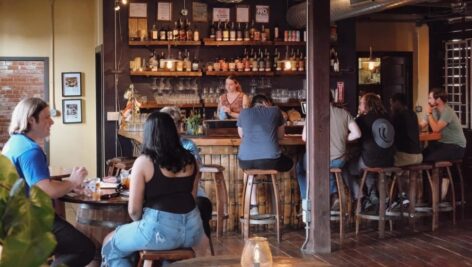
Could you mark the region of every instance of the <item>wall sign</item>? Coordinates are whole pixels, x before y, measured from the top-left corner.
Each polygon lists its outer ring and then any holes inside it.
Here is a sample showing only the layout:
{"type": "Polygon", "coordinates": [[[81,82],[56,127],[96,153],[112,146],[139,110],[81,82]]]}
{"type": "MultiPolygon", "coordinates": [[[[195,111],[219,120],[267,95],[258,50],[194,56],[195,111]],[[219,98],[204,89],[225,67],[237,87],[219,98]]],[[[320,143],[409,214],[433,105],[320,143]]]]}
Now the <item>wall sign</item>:
{"type": "Polygon", "coordinates": [[[230,9],[228,8],[213,8],[213,22],[224,21],[230,21],[230,9]]]}
{"type": "Polygon", "coordinates": [[[271,8],[267,5],[256,5],[256,10],[255,19],[256,23],[269,23],[269,8],[271,8]]]}
{"type": "Polygon", "coordinates": [[[247,23],[249,22],[249,6],[243,5],[239,5],[241,6],[236,6],[236,22],[247,23]]]}

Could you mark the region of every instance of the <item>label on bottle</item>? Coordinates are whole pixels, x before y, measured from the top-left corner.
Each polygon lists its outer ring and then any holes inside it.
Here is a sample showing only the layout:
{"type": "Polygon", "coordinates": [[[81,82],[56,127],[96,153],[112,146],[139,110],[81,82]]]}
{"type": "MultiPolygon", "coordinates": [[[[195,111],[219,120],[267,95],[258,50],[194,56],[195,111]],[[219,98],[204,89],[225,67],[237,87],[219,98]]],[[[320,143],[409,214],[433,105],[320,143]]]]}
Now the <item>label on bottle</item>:
{"type": "Polygon", "coordinates": [[[157,30],[153,30],[152,33],[152,38],[153,40],[157,40],[158,38],[158,31],[157,30]]]}

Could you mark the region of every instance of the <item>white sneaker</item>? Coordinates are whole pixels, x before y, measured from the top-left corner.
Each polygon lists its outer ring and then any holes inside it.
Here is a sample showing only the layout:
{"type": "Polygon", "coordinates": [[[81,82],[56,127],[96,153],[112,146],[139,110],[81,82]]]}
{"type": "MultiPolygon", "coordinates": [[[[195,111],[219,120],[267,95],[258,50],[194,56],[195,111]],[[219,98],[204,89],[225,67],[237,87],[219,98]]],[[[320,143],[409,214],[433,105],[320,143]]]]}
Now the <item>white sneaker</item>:
{"type": "Polygon", "coordinates": [[[260,214],[258,212],[258,208],[256,207],[252,207],[250,210],[250,215],[253,216],[260,214]]]}

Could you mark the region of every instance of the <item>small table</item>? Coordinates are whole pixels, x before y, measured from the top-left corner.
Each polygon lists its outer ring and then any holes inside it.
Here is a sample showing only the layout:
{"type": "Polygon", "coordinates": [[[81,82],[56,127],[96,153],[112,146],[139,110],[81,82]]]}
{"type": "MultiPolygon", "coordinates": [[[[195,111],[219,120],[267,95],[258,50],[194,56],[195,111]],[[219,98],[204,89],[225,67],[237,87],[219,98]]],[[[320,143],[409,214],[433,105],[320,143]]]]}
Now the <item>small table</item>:
{"type": "MultiPolygon", "coordinates": [[[[229,256],[224,256],[199,257],[187,260],[180,261],[170,264],[170,266],[175,267],[185,267],[189,266],[196,267],[241,267],[240,260],[241,262],[241,256],[235,256],[233,255],[229,256]]],[[[330,266],[330,264],[323,262],[313,258],[300,258],[284,257],[274,256],[273,261],[272,267],[303,267],[326,266],[330,266]]]]}

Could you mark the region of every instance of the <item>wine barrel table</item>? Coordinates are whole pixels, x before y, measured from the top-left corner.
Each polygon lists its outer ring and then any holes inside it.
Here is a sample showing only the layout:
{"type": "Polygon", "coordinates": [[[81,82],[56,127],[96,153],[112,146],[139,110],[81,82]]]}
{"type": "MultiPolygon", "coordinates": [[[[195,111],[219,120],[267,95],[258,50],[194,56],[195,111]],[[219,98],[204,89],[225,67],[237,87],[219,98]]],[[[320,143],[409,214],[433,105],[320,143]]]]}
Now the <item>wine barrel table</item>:
{"type": "Polygon", "coordinates": [[[60,201],[78,204],[76,212],[76,220],[75,227],[91,239],[94,243],[97,249],[97,256],[99,256],[102,243],[106,235],[112,231],[118,226],[131,222],[127,209],[128,198],[120,196],[115,196],[116,194],[114,189],[101,189],[101,195],[114,196],[109,199],[105,199],[95,200],[91,197],[83,195],[66,195],[60,199],[60,201]]]}

